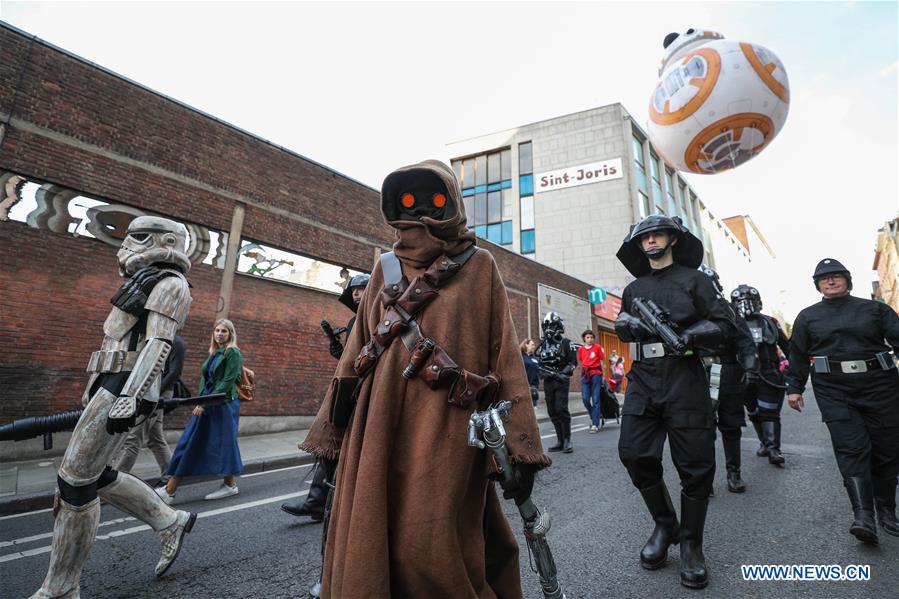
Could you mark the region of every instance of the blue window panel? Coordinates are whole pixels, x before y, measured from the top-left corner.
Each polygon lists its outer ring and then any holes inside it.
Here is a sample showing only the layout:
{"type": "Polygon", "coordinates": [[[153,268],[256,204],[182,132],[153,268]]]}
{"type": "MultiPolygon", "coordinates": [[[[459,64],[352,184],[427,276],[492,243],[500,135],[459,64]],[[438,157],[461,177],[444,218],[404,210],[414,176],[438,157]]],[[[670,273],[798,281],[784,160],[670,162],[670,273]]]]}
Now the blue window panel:
{"type": "Polygon", "coordinates": [[[533,230],[521,231],[521,248],[520,253],[524,254],[531,253],[535,252],[535,230],[531,229],[533,230]]]}
{"type": "Polygon", "coordinates": [[[511,188],[511,181],[512,180],[508,179],[501,182],[501,189],[507,189],[511,188]]]}
{"type": "Polygon", "coordinates": [[[487,193],[487,190],[488,186],[486,185],[479,185],[474,188],[474,193],[476,194],[487,193]]]}
{"type": "Polygon", "coordinates": [[[533,174],[529,175],[525,175],[520,177],[519,186],[519,195],[523,197],[533,195],[533,174]]]}
{"type": "Polygon", "coordinates": [[[501,245],[510,245],[513,241],[513,228],[511,220],[507,220],[502,222],[502,234],[501,245]]]}
{"type": "Polygon", "coordinates": [[[465,197],[471,196],[475,194],[475,192],[474,188],[467,188],[469,189],[464,189],[462,192],[462,196],[465,197]]]}
{"type": "Polygon", "coordinates": [[[489,192],[498,191],[502,189],[501,183],[493,183],[487,186],[487,191],[489,192]]]}
{"type": "Polygon", "coordinates": [[[485,225],[475,226],[474,229],[475,233],[477,237],[485,238],[487,234],[487,226],[485,225]]]}
{"type": "Polygon", "coordinates": [[[487,225],[487,234],[486,238],[491,242],[500,245],[502,240],[502,225],[498,223],[487,225]]]}

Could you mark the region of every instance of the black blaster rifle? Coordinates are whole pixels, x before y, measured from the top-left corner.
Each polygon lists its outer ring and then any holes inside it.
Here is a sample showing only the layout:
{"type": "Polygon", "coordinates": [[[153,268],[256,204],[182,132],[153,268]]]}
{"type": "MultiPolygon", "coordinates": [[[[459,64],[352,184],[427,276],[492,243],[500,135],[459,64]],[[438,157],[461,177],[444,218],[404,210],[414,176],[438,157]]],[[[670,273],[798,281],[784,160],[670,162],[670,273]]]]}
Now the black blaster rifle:
{"type": "Polygon", "coordinates": [[[566,382],[570,380],[570,376],[566,375],[562,372],[541,366],[539,366],[539,372],[545,376],[543,377],[563,382],[566,382]]]}
{"type": "Polygon", "coordinates": [[[332,326],[327,320],[322,320],[320,325],[325,335],[330,339],[336,341],[340,342],[340,335],[344,333],[347,330],[346,327],[339,327],[335,330],[332,326]]]}
{"type": "Polygon", "coordinates": [[[669,312],[659,307],[652,299],[635,298],[630,302],[641,321],[656,334],[671,352],[679,356],[689,355],[691,352],[687,350],[687,343],[674,329],[671,321],[669,312]]]}
{"type": "MultiPolygon", "coordinates": [[[[85,410],[83,409],[67,411],[46,416],[31,417],[18,420],[0,426],[0,441],[22,441],[43,435],[43,446],[44,450],[52,449],[53,444],[52,437],[53,433],[73,430],[85,410]]],[[[168,413],[173,410],[185,406],[207,406],[223,404],[228,399],[228,395],[223,393],[187,398],[160,399],[164,413],[168,413]]]]}
{"type": "MultiPolygon", "coordinates": [[[[538,574],[544,599],[565,599],[565,595],[558,580],[556,565],[546,538],[551,526],[549,514],[545,509],[541,512],[533,502],[533,498],[529,497],[517,507],[524,523],[524,532],[529,554],[529,563],[532,571],[538,574]]],[[[489,448],[499,479],[500,486],[504,489],[515,484],[514,467],[509,461],[508,451],[505,441],[506,436],[503,421],[507,418],[512,405],[510,401],[504,400],[486,410],[473,412],[470,417],[468,431],[468,445],[482,449],[489,448]]]]}

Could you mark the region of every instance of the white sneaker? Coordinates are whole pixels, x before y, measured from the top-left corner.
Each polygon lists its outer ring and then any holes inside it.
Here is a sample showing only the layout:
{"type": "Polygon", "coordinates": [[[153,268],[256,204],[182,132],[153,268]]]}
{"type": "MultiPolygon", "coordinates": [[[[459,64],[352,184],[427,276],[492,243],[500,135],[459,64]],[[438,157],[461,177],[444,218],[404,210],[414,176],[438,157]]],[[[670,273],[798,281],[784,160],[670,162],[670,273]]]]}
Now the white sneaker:
{"type": "Polygon", "coordinates": [[[594,425],[591,425],[589,429],[589,432],[592,433],[597,433],[599,428],[594,425]]]}
{"type": "Polygon", "coordinates": [[[169,494],[166,486],[162,486],[154,489],[154,490],[167,505],[172,505],[174,498],[174,494],[169,494]]]}
{"type": "Polygon", "coordinates": [[[206,495],[204,498],[206,500],[212,500],[224,498],[238,494],[239,490],[237,485],[231,486],[223,483],[218,490],[206,495]]]}

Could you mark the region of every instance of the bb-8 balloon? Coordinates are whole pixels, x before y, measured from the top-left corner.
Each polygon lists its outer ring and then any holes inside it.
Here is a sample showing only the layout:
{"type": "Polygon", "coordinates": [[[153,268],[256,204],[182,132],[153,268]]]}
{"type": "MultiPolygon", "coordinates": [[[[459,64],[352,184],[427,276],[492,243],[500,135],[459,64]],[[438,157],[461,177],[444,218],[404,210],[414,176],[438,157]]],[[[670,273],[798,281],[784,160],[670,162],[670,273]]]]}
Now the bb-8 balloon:
{"type": "Polygon", "coordinates": [[[689,28],[685,34],[670,33],[664,40],[665,56],[659,69],[660,79],[650,102],[649,136],[653,146],[669,165],[681,171],[705,174],[712,174],[735,168],[761,152],[774,138],[784,125],[789,109],[789,83],[783,64],[771,51],[755,44],[725,40],[720,33],[689,28]]]}

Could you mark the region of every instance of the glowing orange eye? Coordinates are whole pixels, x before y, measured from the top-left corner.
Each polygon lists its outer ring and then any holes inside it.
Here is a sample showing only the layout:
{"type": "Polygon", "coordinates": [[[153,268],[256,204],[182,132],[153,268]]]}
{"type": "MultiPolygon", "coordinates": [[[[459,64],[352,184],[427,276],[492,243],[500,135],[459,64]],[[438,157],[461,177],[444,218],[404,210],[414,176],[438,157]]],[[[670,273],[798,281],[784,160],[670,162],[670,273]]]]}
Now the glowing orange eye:
{"type": "Polygon", "coordinates": [[[441,208],[445,206],[447,199],[445,195],[441,193],[438,193],[433,196],[433,203],[435,207],[441,208]]]}
{"type": "Polygon", "coordinates": [[[401,203],[404,207],[409,208],[413,207],[415,203],[415,199],[414,195],[410,193],[407,193],[402,195],[401,199],[401,203]]]}

